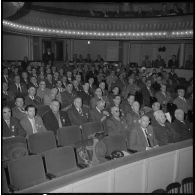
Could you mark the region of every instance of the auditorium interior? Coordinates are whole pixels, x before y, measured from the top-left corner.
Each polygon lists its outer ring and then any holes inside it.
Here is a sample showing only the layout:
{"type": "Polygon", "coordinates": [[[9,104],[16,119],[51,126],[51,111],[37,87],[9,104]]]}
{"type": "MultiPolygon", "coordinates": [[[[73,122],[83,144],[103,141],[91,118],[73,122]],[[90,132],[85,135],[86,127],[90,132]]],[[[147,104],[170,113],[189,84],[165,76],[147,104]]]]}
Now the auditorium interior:
{"type": "Polygon", "coordinates": [[[193,17],[194,5],[193,1],[163,2],[119,2],[27,2],[1,2],[2,10],[1,26],[2,32],[1,89],[2,93],[1,102],[2,113],[1,149],[1,193],[85,193],[112,193],[116,192],[129,193],[193,193],[193,17]]]}

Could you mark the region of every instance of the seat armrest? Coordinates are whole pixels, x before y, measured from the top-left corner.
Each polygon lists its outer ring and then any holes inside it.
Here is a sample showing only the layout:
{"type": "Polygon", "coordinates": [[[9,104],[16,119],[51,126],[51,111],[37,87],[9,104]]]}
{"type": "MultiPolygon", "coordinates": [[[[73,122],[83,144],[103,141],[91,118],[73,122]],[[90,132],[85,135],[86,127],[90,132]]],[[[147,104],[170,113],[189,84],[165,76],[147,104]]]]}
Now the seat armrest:
{"type": "Polygon", "coordinates": [[[130,153],[134,153],[139,152],[137,150],[129,149],[128,147],[127,151],[130,153]]]}
{"type": "Polygon", "coordinates": [[[55,175],[50,173],[46,173],[46,177],[51,180],[52,179],[57,177],[55,175]]]}
{"type": "Polygon", "coordinates": [[[77,164],[77,166],[81,169],[85,169],[83,168],[89,167],[85,164],[77,164]]]}
{"type": "Polygon", "coordinates": [[[8,187],[11,192],[18,191],[20,191],[18,190],[20,189],[15,186],[11,184],[9,184],[8,187]]]}

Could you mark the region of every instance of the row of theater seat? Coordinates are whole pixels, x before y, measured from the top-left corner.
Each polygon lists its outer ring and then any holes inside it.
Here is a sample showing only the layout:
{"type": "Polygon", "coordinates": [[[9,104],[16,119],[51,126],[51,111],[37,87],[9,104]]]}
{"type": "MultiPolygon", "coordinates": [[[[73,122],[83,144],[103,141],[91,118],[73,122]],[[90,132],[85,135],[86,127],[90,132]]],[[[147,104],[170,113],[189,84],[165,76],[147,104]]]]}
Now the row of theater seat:
{"type": "Polygon", "coordinates": [[[193,177],[187,177],[183,179],[181,183],[181,185],[179,182],[175,182],[171,183],[168,185],[167,184],[166,190],[164,189],[158,189],[153,191],[152,193],[186,193],[193,194],[193,177]]]}
{"type": "MultiPolygon", "coordinates": [[[[3,155],[7,157],[4,158],[3,165],[6,175],[7,180],[4,184],[8,183],[9,187],[12,191],[16,190],[20,190],[34,185],[45,181],[49,178],[53,178],[56,176],[61,176],[79,169],[80,168],[84,168],[86,167],[83,163],[78,154],[77,147],[83,145],[85,146],[92,145],[93,139],[87,137],[95,133],[104,132],[102,124],[99,122],[91,122],[83,125],[81,127],[77,126],[71,126],[65,127],[58,129],[56,137],[52,131],[44,132],[30,135],[27,139],[21,137],[17,137],[9,139],[3,141],[3,155]],[[13,155],[13,153],[9,153],[10,146],[13,146],[14,151],[17,152],[15,145],[16,143],[20,146],[23,145],[23,148],[26,148],[26,152],[24,151],[19,155],[13,155]],[[30,167],[31,166],[39,166],[35,169],[30,167]],[[43,167],[45,167],[45,173],[43,168],[43,167]],[[33,173],[35,172],[41,172],[39,173],[33,173]],[[21,179],[17,178],[21,176],[21,179]],[[27,177],[29,179],[23,179],[27,177]]],[[[106,133],[103,133],[100,138],[104,143],[106,147],[105,160],[111,160],[106,157],[109,157],[113,151],[128,151],[127,143],[125,137],[121,135],[109,136],[105,136],[106,133]]]]}

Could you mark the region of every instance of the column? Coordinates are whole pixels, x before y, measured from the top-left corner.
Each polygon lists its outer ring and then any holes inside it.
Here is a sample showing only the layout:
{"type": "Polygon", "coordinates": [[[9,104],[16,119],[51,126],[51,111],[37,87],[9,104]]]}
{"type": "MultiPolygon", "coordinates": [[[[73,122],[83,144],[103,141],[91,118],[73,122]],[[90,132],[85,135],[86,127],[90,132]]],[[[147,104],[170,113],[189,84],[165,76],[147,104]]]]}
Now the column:
{"type": "Polygon", "coordinates": [[[184,60],[185,54],[184,56],[185,49],[185,45],[186,44],[182,43],[180,45],[180,50],[179,63],[179,67],[182,67],[184,64],[184,60]]]}

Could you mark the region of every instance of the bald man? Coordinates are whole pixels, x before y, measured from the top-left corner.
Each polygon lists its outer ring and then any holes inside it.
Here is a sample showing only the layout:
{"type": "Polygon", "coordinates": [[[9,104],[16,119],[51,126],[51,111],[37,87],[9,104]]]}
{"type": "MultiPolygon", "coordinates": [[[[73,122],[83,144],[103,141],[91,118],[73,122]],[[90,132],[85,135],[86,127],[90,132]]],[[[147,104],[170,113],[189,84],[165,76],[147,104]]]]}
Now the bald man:
{"type": "Polygon", "coordinates": [[[79,126],[83,124],[91,121],[89,113],[89,109],[85,107],[83,107],[82,103],[82,99],[80,97],[76,97],[74,100],[73,105],[68,111],[68,115],[70,119],[72,125],[79,125],[79,126]]]}
{"type": "Polygon", "coordinates": [[[135,127],[134,128],[131,132],[129,138],[129,148],[133,150],[139,151],[143,151],[148,150],[154,148],[158,146],[158,142],[153,131],[153,130],[152,126],[149,125],[150,121],[148,116],[144,115],[139,119],[139,124],[135,127]]]}
{"type": "Polygon", "coordinates": [[[171,125],[172,128],[180,135],[178,141],[181,141],[192,138],[192,135],[193,129],[188,122],[184,120],[184,111],[181,109],[176,109],[174,115],[175,115],[175,119],[173,123],[171,125]]]}
{"type": "Polygon", "coordinates": [[[170,125],[167,121],[166,117],[163,111],[162,110],[158,110],[154,112],[154,117],[156,121],[156,122],[153,127],[153,129],[159,144],[159,146],[168,144],[169,143],[173,143],[177,141],[179,136],[170,125]]]}

